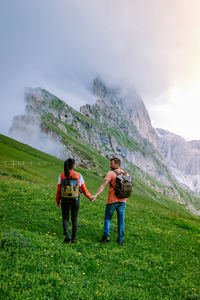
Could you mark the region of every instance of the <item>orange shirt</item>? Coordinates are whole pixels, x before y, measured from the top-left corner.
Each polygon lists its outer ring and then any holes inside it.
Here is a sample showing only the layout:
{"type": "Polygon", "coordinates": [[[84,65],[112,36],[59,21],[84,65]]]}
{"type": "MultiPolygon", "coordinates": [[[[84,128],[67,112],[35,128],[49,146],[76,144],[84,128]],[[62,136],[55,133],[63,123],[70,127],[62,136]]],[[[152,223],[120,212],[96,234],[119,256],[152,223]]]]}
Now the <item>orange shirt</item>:
{"type": "MultiPolygon", "coordinates": [[[[115,182],[117,175],[114,171],[112,171],[112,170],[108,172],[104,179],[108,181],[109,183],[110,181],[112,185],[109,186],[109,191],[107,200],[107,204],[111,204],[117,202],[126,202],[126,199],[128,198],[119,198],[115,195],[115,191],[112,186],[116,186],[115,182]]],[[[120,169],[118,169],[114,170],[120,173],[124,174],[124,171],[120,169]]]]}

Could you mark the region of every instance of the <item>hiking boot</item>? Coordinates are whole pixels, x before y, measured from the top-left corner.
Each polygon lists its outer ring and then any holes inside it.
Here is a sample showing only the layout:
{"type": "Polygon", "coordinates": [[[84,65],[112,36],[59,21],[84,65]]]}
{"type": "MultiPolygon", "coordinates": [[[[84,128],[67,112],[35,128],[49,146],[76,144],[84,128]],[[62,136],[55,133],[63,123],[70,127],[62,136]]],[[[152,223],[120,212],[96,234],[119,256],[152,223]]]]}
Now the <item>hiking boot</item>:
{"type": "Polygon", "coordinates": [[[106,243],[110,242],[110,240],[109,236],[104,234],[102,238],[101,243],[106,243]]]}
{"type": "Polygon", "coordinates": [[[64,240],[64,243],[69,243],[71,240],[71,238],[66,236],[64,240]]]}
{"type": "Polygon", "coordinates": [[[76,239],[72,239],[71,242],[71,243],[76,244],[76,239]]]}

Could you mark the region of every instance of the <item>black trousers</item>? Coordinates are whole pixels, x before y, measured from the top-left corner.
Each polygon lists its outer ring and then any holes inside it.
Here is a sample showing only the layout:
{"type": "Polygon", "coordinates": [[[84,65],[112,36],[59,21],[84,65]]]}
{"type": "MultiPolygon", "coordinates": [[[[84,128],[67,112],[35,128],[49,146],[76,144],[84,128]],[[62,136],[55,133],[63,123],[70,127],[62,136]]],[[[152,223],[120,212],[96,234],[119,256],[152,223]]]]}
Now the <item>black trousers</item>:
{"type": "Polygon", "coordinates": [[[71,211],[72,231],[72,239],[75,239],[77,234],[78,222],[78,213],[80,205],[80,200],[78,197],[76,200],[72,200],[68,201],[64,200],[61,200],[62,215],[63,223],[63,227],[64,235],[67,237],[69,237],[69,219],[70,209],[71,211]]]}

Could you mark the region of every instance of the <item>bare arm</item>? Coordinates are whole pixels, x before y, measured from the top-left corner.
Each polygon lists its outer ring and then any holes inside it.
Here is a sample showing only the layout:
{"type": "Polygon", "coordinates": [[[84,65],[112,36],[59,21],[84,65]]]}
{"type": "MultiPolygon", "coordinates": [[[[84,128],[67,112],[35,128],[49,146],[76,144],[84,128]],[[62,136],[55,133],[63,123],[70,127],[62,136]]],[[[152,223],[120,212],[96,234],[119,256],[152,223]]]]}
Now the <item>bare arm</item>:
{"type": "Polygon", "coordinates": [[[106,186],[109,182],[110,181],[104,180],[103,184],[100,186],[97,192],[93,197],[92,195],[92,201],[94,201],[97,197],[98,196],[102,193],[106,186]]]}

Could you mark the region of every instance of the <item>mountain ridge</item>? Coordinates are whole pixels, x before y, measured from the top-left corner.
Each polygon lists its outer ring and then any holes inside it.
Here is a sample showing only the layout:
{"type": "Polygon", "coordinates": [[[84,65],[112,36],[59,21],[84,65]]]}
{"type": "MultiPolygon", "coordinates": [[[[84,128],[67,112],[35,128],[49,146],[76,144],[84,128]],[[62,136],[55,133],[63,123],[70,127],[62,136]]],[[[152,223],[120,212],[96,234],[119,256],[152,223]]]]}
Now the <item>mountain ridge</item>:
{"type": "Polygon", "coordinates": [[[11,130],[11,135],[16,138],[21,132],[26,133],[29,138],[32,125],[37,127],[36,133],[39,135],[40,131],[47,137],[51,137],[55,144],[61,142],[63,158],[70,156],[74,156],[79,164],[81,162],[87,166],[93,163],[83,145],[89,146],[99,152],[99,154],[108,158],[114,155],[121,157],[124,162],[125,167],[129,167],[130,163],[138,167],[138,171],[145,180],[152,184],[152,180],[147,179],[148,176],[155,178],[157,182],[153,184],[156,190],[166,190],[160,184],[167,187],[166,193],[171,197],[175,197],[177,201],[181,201],[180,191],[176,181],[171,174],[171,170],[166,163],[165,158],[162,152],[156,149],[160,143],[160,139],[156,133],[156,130],[152,127],[150,118],[141,97],[135,94],[128,95],[121,94],[119,90],[108,87],[97,78],[93,84],[94,93],[97,97],[96,103],[92,105],[86,104],[80,108],[80,112],[76,111],[63,101],[41,88],[36,89],[32,88],[26,89],[25,100],[26,98],[26,115],[14,118],[11,130]]]}

